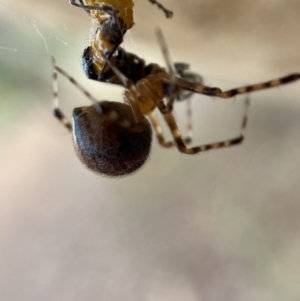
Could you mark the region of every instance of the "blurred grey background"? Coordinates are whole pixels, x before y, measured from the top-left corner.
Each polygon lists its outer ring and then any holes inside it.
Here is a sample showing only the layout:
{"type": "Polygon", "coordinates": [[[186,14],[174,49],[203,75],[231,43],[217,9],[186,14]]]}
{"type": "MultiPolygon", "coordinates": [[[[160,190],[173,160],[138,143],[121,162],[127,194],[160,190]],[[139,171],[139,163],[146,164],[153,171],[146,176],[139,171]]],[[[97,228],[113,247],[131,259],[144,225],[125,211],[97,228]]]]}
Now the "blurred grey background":
{"type": "MultiPolygon", "coordinates": [[[[253,94],[246,140],[242,146],[189,156],[159,147],[154,139],[152,154],[146,165],[134,175],[118,179],[107,179],[87,171],[75,157],[70,134],[51,116],[52,94],[50,55],[54,55],[58,63],[100,99],[122,100],[122,88],[90,82],[82,74],[80,60],[82,49],[88,45],[92,22],[84,12],[69,5],[68,1],[0,1],[0,87],[1,95],[0,110],[0,299],[7,301],[25,300],[178,301],[278,301],[300,300],[300,154],[300,83],[253,94]],[[3,48],[17,49],[8,51],[3,48]]],[[[229,88],[271,79],[300,70],[299,1],[187,0],[161,0],[174,14],[173,20],[166,20],[161,12],[145,0],[138,0],[135,7],[135,26],[126,36],[123,46],[151,62],[164,63],[154,32],[156,27],[162,28],[173,60],[191,63],[192,69],[203,75],[207,85],[229,88]]],[[[221,100],[195,95],[193,103],[195,145],[231,138],[238,134],[242,116],[244,96],[232,100],[221,100]]],[[[60,105],[69,117],[73,107],[89,103],[66,81],[59,79],[60,105]]],[[[179,104],[176,113],[181,129],[185,127],[185,104],[179,104]]]]}

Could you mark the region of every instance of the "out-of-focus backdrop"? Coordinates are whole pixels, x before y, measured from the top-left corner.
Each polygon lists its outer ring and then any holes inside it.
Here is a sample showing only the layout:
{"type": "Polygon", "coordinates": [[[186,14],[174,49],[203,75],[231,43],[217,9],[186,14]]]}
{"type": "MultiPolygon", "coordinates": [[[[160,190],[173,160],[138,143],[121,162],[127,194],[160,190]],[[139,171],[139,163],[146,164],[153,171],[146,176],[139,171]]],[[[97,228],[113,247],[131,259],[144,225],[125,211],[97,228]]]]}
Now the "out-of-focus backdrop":
{"type": "MultiPolygon", "coordinates": [[[[0,299],[7,301],[24,300],[179,301],[291,301],[300,299],[300,83],[253,94],[246,140],[242,146],[189,156],[159,147],[154,138],[151,158],[139,172],[125,178],[109,179],[91,173],[80,164],[74,153],[70,134],[52,117],[51,108],[52,96],[50,55],[54,55],[58,63],[100,99],[122,100],[122,88],[88,81],[81,72],[80,59],[82,49],[88,45],[92,26],[90,18],[80,9],[71,6],[67,1],[15,1],[1,0],[0,5],[0,167],[0,299]]],[[[138,0],[135,7],[135,26],[126,36],[124,47],[151,62],[164,63],[154,32],[156,27],[162,28],[173,60],[191,63],[192,69],[203,75],[207,85],[229,88],[271,79],[300,70],[299,1],[177,0],[160,0],[175,13],[172,20],[166,20],[161,12],[145,0],[138,0]]],[[[195,94],[193,104],[195,145],[234,137],[239,133],[244,97],[220,101],[195,94]]],[[[69,117],[73,107],[89,103],[66,81],[60,78],[59,85],[61,106],[69,117]]],[[[181,128],[185,127],[185,105],[180,103],[176,114],[181,128]]]]}

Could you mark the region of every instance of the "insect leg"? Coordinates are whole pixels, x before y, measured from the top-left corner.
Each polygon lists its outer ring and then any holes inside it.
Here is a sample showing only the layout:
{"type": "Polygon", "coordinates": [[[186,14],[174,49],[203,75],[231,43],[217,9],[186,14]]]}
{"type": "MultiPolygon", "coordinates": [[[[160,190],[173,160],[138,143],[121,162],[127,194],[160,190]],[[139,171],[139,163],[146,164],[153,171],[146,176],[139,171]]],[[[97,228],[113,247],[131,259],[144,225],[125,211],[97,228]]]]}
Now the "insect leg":
{"type": "Polygon", "coordinates": [[[103,3],[100,4],[96,6],[90,6],[83,4],[84,3],[80,0],[78,1],[80,2],[79,4],[75,1],[77,0],[69,0],[69,3],[74,6],[82,8],[87,11],[89,12],[90,10],[105,11],[109,13],[114,13],[114,14],[119,12],[119,10],[115,7],[111,5],[103,3]]]}
{"type": "Polygon", "coordinates": [[[155,0],[147,0],[151,3],[155,5],[164,12],[167,18],[171,18],[173,16],[173,12],[164,7],[162,4],[155,0]]]}

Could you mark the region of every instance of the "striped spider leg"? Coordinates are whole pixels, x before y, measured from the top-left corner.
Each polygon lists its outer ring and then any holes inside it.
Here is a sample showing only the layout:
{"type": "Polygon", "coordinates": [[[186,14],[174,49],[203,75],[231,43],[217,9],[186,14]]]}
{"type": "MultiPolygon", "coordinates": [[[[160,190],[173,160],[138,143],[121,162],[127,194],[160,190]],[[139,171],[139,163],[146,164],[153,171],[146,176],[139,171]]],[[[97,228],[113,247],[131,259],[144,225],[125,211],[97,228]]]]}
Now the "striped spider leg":
{"type": "Polygon", "coordinates": [[[52,58],[53,74],[53,112],[55,117],[73,134],[74,146],[78,157],[85,166],[95,172],[105,176],[116,177],[129,174],[140,168],[145,162],[149,156],[151,148],[152,133],[150,124],[142,114],[134,114],[132,109],[137,105],[133,101],[129,105],[124,103],[108,101],[98,101],[72,77],[65,71],[56,65],[54,58],[52,58]],[[94,105],[74,108],[71,124],[59,107],[58,98],[58,90],[57,77],[58,73],[65,77],[91,101],[94,105]]]}
{"type": "Polygon", "coordinates": [[[114,66],[108,60],[107,62],[111,68],[123,83],[127,90],[124,96],[126,102],[134,101],[139,106],[133,110],[140,109],[134,114],[141,114],[148,115],[156,134],[158,140],[161,145],[165,147],[169,147],[176,145],[180,152],[188,154],[194,154],[211,149],[215,149],[240,144],[243,140],[247,123],[247,119],[250,102],[248,97],[245,102],[245,110],[240,135],[232,139],[205,145],[197,146],[188,148],[186,145],[190,141],[189,137],[185,140],[181,134],[172,111],[173,107],[173,103],[176,98],[176,95],[181,93],[185,90],[208,95],[218,89],[216,88],[210,88],[200,84],[187,81],[187,80],[175,77],[170,63],[168,57],[168,53],[161,32],[158,32],[159,41],[167,64],[169,73],[163,72],[152,74],[134,84],[127,78],[114,66]],[[155,107],[161,112],[172,134],[173,141],[166,142],[160,125],[157,117],[154,111],[155,107]],[[166,89],[170,90],[170,99],[165,103],[164,99],[166,89]]]}

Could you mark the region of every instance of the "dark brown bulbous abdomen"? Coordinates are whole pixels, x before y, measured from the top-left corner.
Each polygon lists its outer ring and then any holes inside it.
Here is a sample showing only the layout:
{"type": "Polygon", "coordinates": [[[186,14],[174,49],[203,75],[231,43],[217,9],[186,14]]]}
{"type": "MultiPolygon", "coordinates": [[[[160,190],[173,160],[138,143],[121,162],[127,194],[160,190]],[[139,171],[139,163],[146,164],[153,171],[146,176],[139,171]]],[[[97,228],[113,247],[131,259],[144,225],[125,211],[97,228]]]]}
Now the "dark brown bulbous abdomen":
{"type": "Polygon", "coordinates": [[[98,112],[94,106],[75,108],[73,112],[74,142],[76,151],[80,160],[90,169],[101,174],[114,177],[125,175],[133,172],[142,166],[148,158],[150,152],[152,135],[151,127],[146,118],[139,124],[135,124],[134,116],[131,109],[127,104],[115,102],[101,101],[99,104],[102,112],[98,112]]]}

